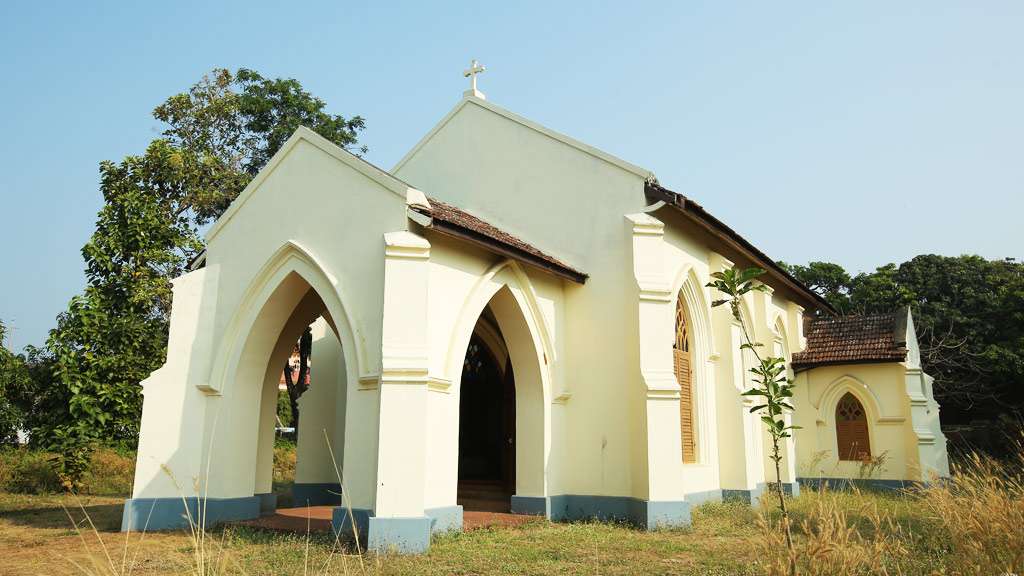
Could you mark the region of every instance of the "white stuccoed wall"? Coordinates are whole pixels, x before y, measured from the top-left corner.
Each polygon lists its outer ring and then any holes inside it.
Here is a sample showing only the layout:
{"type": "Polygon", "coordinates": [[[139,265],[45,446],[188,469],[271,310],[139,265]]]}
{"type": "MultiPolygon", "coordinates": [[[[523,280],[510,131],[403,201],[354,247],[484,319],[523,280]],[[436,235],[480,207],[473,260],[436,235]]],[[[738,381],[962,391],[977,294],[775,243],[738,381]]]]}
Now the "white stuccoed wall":
{"type": "MultiPolygon", "coordinates": [[[[737,395],[744,384],[731,382],[744,368],[722,362],[724,348],[732,345],[728,320],[709,308],[710,297],[705,286],[713,253],[705,239],[698,239],[665,208],[651,215],[669,221],[658,263],[645,262],[645,248],[635,248],[633,215],[642,214],[647,204],[642,187],[651,173],[557,134],[484,101],[468,96],[394,168],[395,174],[432,196],[448,201],[528,241],[590,275],[584,287],[565,281],[559,297],[565,303],[556,307],[564,318],[554,324],[559,355],[553,363],[552,443],[547,488],[549,494],[617,495],[656,500],[681,500],[684,494],[709,494],[721,488],[723,468],[738,468],[732,487],[752,490],[765,481],[765,457],[758,421],[746,415],[737,395]],[[673,377],[663,364],[671,353],[673,305],[687,270],[693,270],[692,290],[703,302],[704,323],[718,332],[706,340],[698,402],[701,452],[700,463],[683,467],[679,462],[677,390],[672,394],[673,377]],[[641,304],[634,267],[654,268],[670,300],[651,306],[641,304]],[[641,358],[649,351],[655,375],[664,386],[642,377],[641,358]],[[718,462],[723,435],[733,464],[718,462]],[[730,413],[730,426],[718,426],[718,418],[723,411],[730,413]],[[665,317],[657,322],[658,312],[644,313],[644,307],[662,311],[665,317]],[[660,335],[641,333],[652,326],[660,335]]],[[[765,309],[755,320],[760,335],[770,336],[765,309]]]]}
{"type": "Polygon", "coordinates": [[[353,407],[344,423],[355,448],[343,451],[347,469],[372,471],[361,476],[355,472],[346,479],[354,505],[373,508],[376,438],[378,392],[359,390],[358,382],[378,378],[380,371],[381,314],[383,309],[384,233],[406,228],[405,185],[365,165],[304,128],[299,130],[208,234],[207,267],[177,279],[168,362],[144,383],[147,407],[144,411],[134,497],[178,497],[192,494],[193,478],[201,484],[200,493],[215,497],[250,496],[266,486],[257,486],[259,411],[267,367],[279,333],[311,284],[320,295],[343,343],[347,404],[353,407]],[[178,487],[166,480],[160,464],[165,464],[178,480],[178,487]]]}

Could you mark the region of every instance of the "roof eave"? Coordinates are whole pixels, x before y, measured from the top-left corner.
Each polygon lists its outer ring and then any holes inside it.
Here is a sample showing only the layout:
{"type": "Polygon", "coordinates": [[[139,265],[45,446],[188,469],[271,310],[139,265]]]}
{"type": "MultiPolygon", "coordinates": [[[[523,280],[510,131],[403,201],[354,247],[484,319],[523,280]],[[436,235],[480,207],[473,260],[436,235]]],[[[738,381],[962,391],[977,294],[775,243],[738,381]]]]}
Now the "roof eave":
{"type": "Polygon", "coordinates": [[[419,206],[409,206],[413,211],[429,218],[425,223],[421,222],[426,228],[470,243],[481,247],[489,251],[541,269],[561,278],[580,284],[584,284],[588,278],[587,274],[565,266],[560,266],[538,257],[530,252],[513,247],[493,239],[472,229],[444,220],[432,217],[430,212],[419,206]]]}
{"type": "Polygon", "coordinates": [[[648,182],[645,191],[697,224],[714,236],[720,239],[757,265],[765,269],[770,276],[803,298],[805,304],[822,309],[834,315],[839,313],[829,302],[795,278],[770,258],[733,230],[696,203],[687,201],[685,196],[671,191],[653,182],[648,182]]]}
{"type": "Polygon", "coordinates": [[[791,362],[791,367],[795,374],[820,367],[847,365],[874,364],[901,363],[905,361],[905,358],[863,358],[861,359],[831,360],[814,362],[802,363],[795,361],[791,362]]]}

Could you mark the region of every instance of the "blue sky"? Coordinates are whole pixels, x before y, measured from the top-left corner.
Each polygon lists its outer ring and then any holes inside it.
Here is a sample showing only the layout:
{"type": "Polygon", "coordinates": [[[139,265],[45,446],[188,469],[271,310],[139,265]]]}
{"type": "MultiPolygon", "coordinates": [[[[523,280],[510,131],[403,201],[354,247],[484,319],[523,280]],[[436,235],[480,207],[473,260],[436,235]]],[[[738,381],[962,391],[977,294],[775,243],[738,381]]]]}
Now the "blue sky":
{"type": "Polygon", "coordinates": [[[488,67],[479,84],[491,101],[653,171],[665,185],[694,198],[773,257],[791,262],[829,259],[857,272],[924,253],[977,253],[990,258],[1024,257],[1024,9],[1022,2],[669,2],[565,3],[549,2],[385,3],[138,2],[134,3],[10,2],[0,3],[0,46],[5,81],[0,96],[0,195],[3,272],[0,284],[0,317],[16,328],[9,347],[42,343],[56,316],[84,284],[80,249],[90,234],[99,205],[98,162],[140,152],[162,130],[150,111],[168,96],[184,90],[213,67],[251,67],[266,75],[296,77],[335,113],[365,116],[368,160],[389,168],[458,101],[466,84],[460,73],[474,56],[488,67]]]}

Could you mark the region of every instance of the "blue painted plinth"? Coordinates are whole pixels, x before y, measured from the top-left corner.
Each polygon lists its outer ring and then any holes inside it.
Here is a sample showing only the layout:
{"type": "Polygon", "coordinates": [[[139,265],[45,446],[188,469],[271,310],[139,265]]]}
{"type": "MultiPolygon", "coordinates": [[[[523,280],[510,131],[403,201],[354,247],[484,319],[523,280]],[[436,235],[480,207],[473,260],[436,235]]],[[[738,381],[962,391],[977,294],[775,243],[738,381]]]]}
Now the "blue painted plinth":
{"type": "Polygon", "coordinates": [[[550,514],[549,518],[556,521],[563,520],[570,521],[592,519],[607,521],[624,521],[643,529],[652,530],[657,529],[690,526],[690,504],[685,501],[649,501],[629,497],[578,495],[560,495],[549,497],[550,514]]]}
{"type": "Polygon", "coordinates": [[[261,500],[256,496],[232,498],[210,498],[202,499],[197,497],[181,498],[135,498],[126,500],[122,518],[122,531],[132,530],[133,532],[187,528],[192,524],[198,524],[201,518],[205,527],[209,528],[221,522],[256,518],[260,516],[261,500]]]}
{"type": "Polygon", "coordinates": [[[337,483],[296,483],[292,485],[293,505],[296,507],[315,506],[339,506],[342,504],[341,497],[341,486],[337,483]]]}
{"type": "Polygon", "coordinates": [[[273,514],[276,510],[277,506],[277,495],[273,493],[263,493],[254,495],[255,497],[259,499],[260,505],[260,514],[263,515],[273,514]]]}
{"type": "Polygon", "coordinates": [[[431,519],[431,533],[442,533],[454,531],[461,531],[463,526],[463,506],[453,506],[433,508],[425,510],[425,515],[431,519]]]}

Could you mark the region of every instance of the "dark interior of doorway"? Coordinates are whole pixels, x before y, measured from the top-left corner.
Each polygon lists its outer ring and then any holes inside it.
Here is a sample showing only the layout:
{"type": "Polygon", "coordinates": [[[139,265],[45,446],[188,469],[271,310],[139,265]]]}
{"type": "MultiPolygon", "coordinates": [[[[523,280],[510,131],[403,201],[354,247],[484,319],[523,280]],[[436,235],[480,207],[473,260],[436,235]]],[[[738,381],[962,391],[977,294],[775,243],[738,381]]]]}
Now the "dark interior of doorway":
{"type": "Polygon", "coordinates": [[[474,334],[467,349],[461,383],[458,477],[458,503],[466,510],[508,512],[515,489],[515,389],[511,361],[501,366],[495,355],[479,336],[474,334]]]}

